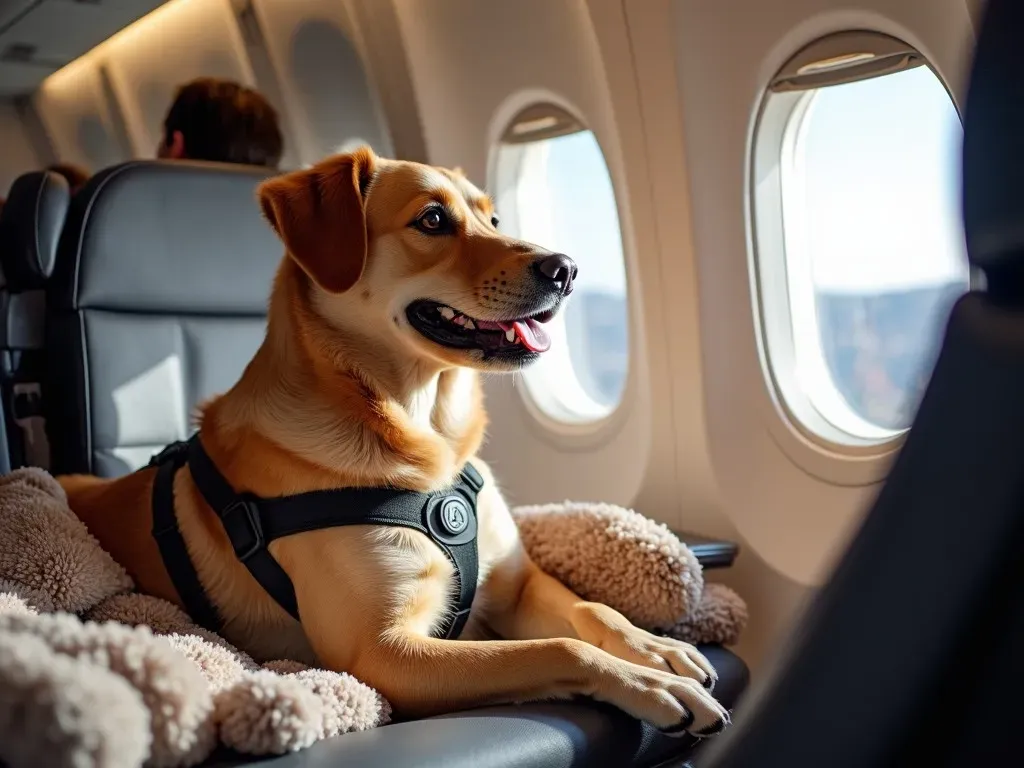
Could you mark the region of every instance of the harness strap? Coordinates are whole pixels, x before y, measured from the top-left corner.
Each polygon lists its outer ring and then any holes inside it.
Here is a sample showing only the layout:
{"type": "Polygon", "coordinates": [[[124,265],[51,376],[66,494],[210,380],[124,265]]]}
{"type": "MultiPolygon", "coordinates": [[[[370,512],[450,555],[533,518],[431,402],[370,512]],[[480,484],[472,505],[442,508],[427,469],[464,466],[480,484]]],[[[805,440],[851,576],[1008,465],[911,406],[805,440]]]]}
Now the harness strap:
{"type": "Polygon", "coordinates": [[[290,578],[265,546],[276,536],[267,537],[262,513],[268,501],[244,494],[236,494],[202,447],[197,434],[188,441],[187,453],[189,469],[194,483],[207,503],[219,517],[222,525],[230,540],[236,556],[247,568],[259,584],[295,619],[299,619],[298,604],[290,578]]]}
{"type": "Polygon", "coordinates": [[[157,543],[166,569],[191,618],[199,624],[215,632],[222,627],[219,614],[206,595],[190,557],[175,514],[173,481],[177,471],[186,462],[185,443],[175,443],[165,449],[150,462],[150,466],[158,466],[152,492],[152,534],[157,543]]]}
{"type": "Polygon", "coordinates": [[[297,620],[300,615],[291,579],[266,548],[272,540],[302,532],[345,525],[384,525],[409,527],[425,534],[444,551],[455,567],[458,586],[458,607],[435,633],[435,637],[458,638],[468,619],[476,589],[478,569],[476,502],[484,478],[468,463],[451,489],[432,494],[389,488],[349,488],[318,491],[267,499],[235,492],[210,459],[196,433],[188,442],[171,445],[150,463],[161,465],[154,488],[154,534],[161,543],[161,554],[183,601],[194,619],[216,632],[221,621],[199,585],[198,577],[184,547],[173,510],[173,474],[187,461],[194,483],[210,507],[217,513],[237,556],[263,588],[297,620]],[[159,537],[157,534],[158,504],[170,506],[170,521],[163,510],[159,537]],[[173,532],[167,531],[167,523],[173,524],[173,532]]]}

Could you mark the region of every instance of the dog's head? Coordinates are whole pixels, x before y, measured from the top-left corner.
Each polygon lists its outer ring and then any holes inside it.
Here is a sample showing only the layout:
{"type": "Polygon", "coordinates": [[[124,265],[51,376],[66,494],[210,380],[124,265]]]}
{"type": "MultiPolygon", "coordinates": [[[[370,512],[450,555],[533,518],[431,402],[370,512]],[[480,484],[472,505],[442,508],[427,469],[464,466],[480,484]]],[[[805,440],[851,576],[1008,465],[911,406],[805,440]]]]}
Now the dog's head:
{"type": "Polygon", "coordinates": [[[264,182],[257,191],[263,211],[283,241],[288,253],[313,283],[314,305],[330,323],[362,335],[367,341],[444,365],[458,365],[488,370],[515,370],[535,360],[551,346],[543,325],[552,319],[571,290],[578,270],[571,258],[501,234],[491,200],[458,172],[415,163],[381,159],[367,148],[329,158],[308,169],[289,173],[264,182]]]}

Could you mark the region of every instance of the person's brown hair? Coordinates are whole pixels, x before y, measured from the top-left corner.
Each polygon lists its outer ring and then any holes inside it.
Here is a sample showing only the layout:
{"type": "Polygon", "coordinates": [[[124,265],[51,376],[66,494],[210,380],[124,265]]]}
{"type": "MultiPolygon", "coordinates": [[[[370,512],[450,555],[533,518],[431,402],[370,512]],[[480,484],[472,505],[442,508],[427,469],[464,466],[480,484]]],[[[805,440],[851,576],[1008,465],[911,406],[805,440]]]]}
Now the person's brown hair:
{"type": "Polygon", "coordinates": [[[56,173],[64,177],[67,180],[72,193],[83,186],[90,179],[90,174],[85,170],[79,166],[69,163],[56,163],[47,167],[46,170],[56,173]]]}
{"type": "Polygon", "coordinates": [[[169,144],[176,130],[183,135],[186,156],[190,159],[277,167],[283,151],[283,139],[278,123],[278,113],[261,94],[238,83],[209,77],[194,79],[180,87],[164,121],[164,141],[169,144]]]}

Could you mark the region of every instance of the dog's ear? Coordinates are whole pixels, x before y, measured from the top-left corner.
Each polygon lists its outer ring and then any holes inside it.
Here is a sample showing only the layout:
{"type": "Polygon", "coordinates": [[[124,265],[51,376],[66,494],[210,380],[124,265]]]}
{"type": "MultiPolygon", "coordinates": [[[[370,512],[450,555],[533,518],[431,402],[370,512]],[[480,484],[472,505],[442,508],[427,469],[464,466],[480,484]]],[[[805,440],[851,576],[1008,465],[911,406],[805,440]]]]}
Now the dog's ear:
{"type": "Polygon", "coordinates": [[[368,240],[365,213],[365,195],[376,168],[376,156],[369,147],[362,147],[354,152],[329,158],[308,169],[289,173],[267,180],[258,187],[257,195],[264,214],[283,242],[289,254],[315,283],[328,292],[341,293],[350,289],[360,278],[367,258],[368,240]]]}

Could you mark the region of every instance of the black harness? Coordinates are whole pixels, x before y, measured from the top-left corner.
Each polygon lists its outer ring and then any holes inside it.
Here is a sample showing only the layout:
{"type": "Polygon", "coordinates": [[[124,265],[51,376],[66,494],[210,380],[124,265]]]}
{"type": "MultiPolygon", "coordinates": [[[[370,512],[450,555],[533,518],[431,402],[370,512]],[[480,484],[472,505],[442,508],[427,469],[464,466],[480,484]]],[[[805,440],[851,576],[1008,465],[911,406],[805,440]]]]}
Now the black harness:
{"type": "Polygon", "coordinates": [[[367,524],[410,527],[425,534],[444,551],[455,566],[459,594],[457,609],[435,633],[436,637],[457,639],[468,619],[476,589],[478,567],[476,506],[478,495],[484,484],[481,474],[468,462],[454,484],[447,490],[429,494],[393,488],[348,488],[307,492],[296,495],[265,499],[233,490],[206,453],[197,434],[188,440],[171,444],[152,459],[148,466],[158,468],[153,488],[153,531],[166,569],[191,618],[213,632],[220,631],[222,620],[202,587],[180,531],[174,509],[173,479],[178,469],[188,463],[193,482],[209,506],[216,512],[237,556],[265,591],[296,619],[300,616],[292,581],[266,548],[270,541],[293,534],[330,527],[367,524]]]}

